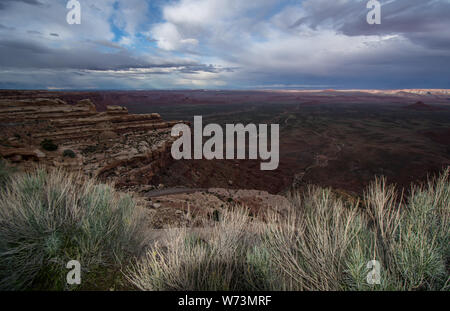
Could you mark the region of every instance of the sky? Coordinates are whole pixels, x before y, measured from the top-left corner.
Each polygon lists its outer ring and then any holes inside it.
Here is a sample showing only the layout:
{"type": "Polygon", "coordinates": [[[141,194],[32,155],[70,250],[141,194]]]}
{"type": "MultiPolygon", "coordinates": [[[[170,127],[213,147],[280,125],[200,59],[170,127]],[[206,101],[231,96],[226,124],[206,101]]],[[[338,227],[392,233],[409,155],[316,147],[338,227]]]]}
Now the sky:
{"type": "Polygon", "coordinates": [[[151,90],[156,89],[383,89],[422,88],[450,88],[450,0],[381,0],[381,25],[369,25],[366,20],[368,0],[123,0],[78,0],[81,6],[81,25],[69,25],[66,20],[68,0],[0,0],[0,89],[98,90],[105,89],[151,90]]]}

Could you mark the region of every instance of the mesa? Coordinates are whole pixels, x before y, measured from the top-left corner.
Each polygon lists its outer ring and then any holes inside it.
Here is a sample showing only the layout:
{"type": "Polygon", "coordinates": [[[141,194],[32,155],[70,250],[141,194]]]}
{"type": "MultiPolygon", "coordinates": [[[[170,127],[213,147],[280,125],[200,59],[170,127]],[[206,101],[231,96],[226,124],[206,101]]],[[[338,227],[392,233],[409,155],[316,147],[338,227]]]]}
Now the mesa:
{"type": "Polygon", "coordinates": [[[158,113],[140,114],[129,114],[127,108],[111,105],[106,107],[106,111],[99,113],[91,99],[80,100],[72,106],[59,99],[34,98],[36,99],[0,99],[0,128],[2,135],[0,142],[0,156],[15,164],[22,169],[26,170],[37,165],[63,168],[70,171],[80,171],[87,176],[96,177],[103,181],[114,182],[118,187],[148,184],[152,178],[170,159],[170,147],[173,142],[170,132],[171,127],[179,121],[165,122],[158,113]]]}

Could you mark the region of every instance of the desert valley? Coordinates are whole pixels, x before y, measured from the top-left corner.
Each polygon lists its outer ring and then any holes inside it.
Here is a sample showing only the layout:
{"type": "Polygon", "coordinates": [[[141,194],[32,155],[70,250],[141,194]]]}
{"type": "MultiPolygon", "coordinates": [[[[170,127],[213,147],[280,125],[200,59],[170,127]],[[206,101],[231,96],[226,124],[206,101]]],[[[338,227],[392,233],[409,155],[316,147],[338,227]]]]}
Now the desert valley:
{"type": "Polygon", "coordinates": [[[364,190],[376,176],[385,176],[388,181],[407,191],[411,183],[424,182],[430,175],[437,174],[450,165],[450,90],[342,91],[197,91],[108,91],[88,92],[0,91],[0,126],[3,134],[0,144],[0,155],[14,167],[24,171],[36,165],[60,167],[70,171],[80,171],[103,182],[113,182],[117,189],[135,192],[147,200],[158,226],[165,227],[184,222],[188,207],[203,217],[214,212],[212,206],[245,205],[257,212],[266,208],[270,201],[283,199],[289,192],[313,185],[331,188],[345,198],[355,201],[362,197],[364,190]],[[274,123],[280,125],[280,166],[275,171],[261,171],[257,160],[172,160],[169,149],[174,140],[170,135],[171,126],[180,122],[191,124],[195,115],[202,115],[205,122],[222,124],[233,123],[274,123]]]}
{"type": "MultiPolygon", "coordinates": [[[[234,310],[280,310],[283,303],[302,306],[308,296],[314,306],[343,299],[342,307],[360,306],[355,297],[388,304],[380,294],[367,298],[333,293],[344,291],[431,291],[450,292],[450,85],[450,0],[343,0],[337,1],[315,0],[0,0],[0,293],[39,291],[37,295],[10,295],[12,305],[44,298],[44,307],[79,303],[82,308],[95,306],[75,296],[64,296],[61,305],[53,299],[62,291],[147,291],[126,298],[123,293],[109,293],[96,301],[103,310],[105,301],[135,302],[140,295],[146,308],[172,310],[234,310]],[[332,292],[323,299],[309,291],[332,292]],[[42,295],[41,291],[54,291],[58,294],[42,295]]],[[[423,296],[414,294],[401,301],[413,304],[423,296]]]]}

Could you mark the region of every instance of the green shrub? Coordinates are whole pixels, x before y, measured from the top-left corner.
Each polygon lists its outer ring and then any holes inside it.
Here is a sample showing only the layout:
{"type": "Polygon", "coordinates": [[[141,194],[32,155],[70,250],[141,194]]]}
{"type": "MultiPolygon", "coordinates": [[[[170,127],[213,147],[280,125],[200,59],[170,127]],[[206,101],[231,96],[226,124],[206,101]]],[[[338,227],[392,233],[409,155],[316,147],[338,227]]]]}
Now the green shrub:
{"type": "Polygon", "coordinates": [[[360,228],[354,226],[358,213],[356,206],[347,205],[342,201],[334,196],[331,190],[312,187],[303,194],[295,194],[290,198],[291,207],[287,217],[274,216],[270,218],[265,240],[266,248],[269,252],[271,257],[270,261],[275,263],[279,270],[277,274],[284,275],[282,282],[284,283],[283,287],[288,290],[342,290],[344,286],[343,280],[346,267],[345,262],[353,240],[359,233],[360,228]]]}
{"type": "Polygon", "coordinates": [[[426,187],[413,187],[408,200],[408,208],[402,219],[398,236],[392,244],[391,250],[392,262],[401,277],[405,282],[405,290],[440,290],[450,286],[450,282],[448,266],[450,259],[450,181],[448,177],[449,170],[446,170],[440,177],[430,181],[426,187]]]}
{"type": "Polygon", "coordinates": [[[269,249],[262,245],[256,245],[246,251],[246,263],[245,275],[246,281],[249,285],[249,289],[263,291],[280,290],[284,290],[283,278],[274,262],[269,249]]]}
{"type": "Polygon", "coordinates": [[[269,212],[263,220],[251,220],[246,210],[225,211],[213,228],[205,231],[203,239],[190,237],[187,229],[170,231],[167,245],[155,245],[128,270],[127,278],[141,290],[374,290],[450,290],[450,275],[448,265],[450,261],[450,191],[449,170],[447,169],[440,177],[430,181],[427,186],[413,187],[409,196],[405,199],[401,197],[393,186],[387,185],[385,179],[378,179],[370,185],[364,196],[363,204],[342,201],[329,189],[310,187],[304,194],[294,193],[290,198],[290,205],[287,210],[269,212]],[[368,263],[376,259],[380,264],[380,284],[368,284],[367,279],[369,272],[368,263]]]}
{"type": "Polygon", "coordinates": [[[58,149],[58,147],[53,141],[48,139],[44,139],[41,143],[41,146],[44,150],[49,151],[54,151],[58,149]]]}
{"type": "Polygon", "coordinates": [[[98,145],[90,145],[88,146],[82,150],[82,153],[86,155],[88,154],[97,152],[98,148],[98,145]]]}
{"type": "Polygon", "coordinates": [[[208,238],[203,239],[190,233],[185,229],[171,229],[168,234],[168,245],[164,247],[155,246],[148,250],[143,259],[138,261],[128,269],[127,279],[141,290],[181,290],[185,291],[224,290],[241,290],[250,289],[245,279],[245,265],[246,257],[244,237],[245,227],[248,218],[244,209],[230,212],[224,212],[220,222],[215,224],[208,238]]]}
{"type": "Polygon", "coordinates": [[[97,184],[90,180],[85,180],[79,175],[74,175],[60,171],[46,171],[39,169],[31,173],[18,175],[1,194],[0,211],[0,290],[22,290],[26,289],[57,290],[78,289],[72,285],[66,285],[66,264],[71,260],[77,260],[81,263],[82,273],[82,288],[91,286],[99,280],[94,277],[103,274],[108,269],[119,267],[129,253],[133,251],[139,241],[135,204],[131,197],[117,193],[108,185],[97,184]]]}
{"type": "Polygon", "coordinates": [[[69,149],[67,149],[63,151],[63,156],[66,157],[75,158],[76,156],[75,152],[69,149]]]}
{"type": "MultiPolygon", "coordinates": [[[[342,200],[329,189],[311,187],[304,193],[294,193],[289,197],[290,205],[283,209],[274,209],[264,214],[262,218],[250,217],[247,209],[237,207],[231,210],[221,210],[219,217],[212,217],[211,226],[199,231],[185,228],[168,230],[167,236],[144,251],[144,255],[128,265],[130,256],[142,241],[134,201],[131,197],[117,193],[113,188],[60,171],[37,170],[10,180],[0,195],[0,289],[74,289],[65,284],[67,262],[74,259],[80,261],[82,268],[82,289],[89,288],[110,273],[126,266],[125,279],[132,285],[142,290],[393,290],[450,290],[450,182],[448,168],[442,175],[423,186],[413,186],[408,197],[403,197],[383,179],[377,179],[368,187],[361,204],[342,200]],[[367,283],[368,261],[377,260],[381,266],[381,283],[372,285],[367,283]]],[[[110,289],[104,283],[100,289],[110,289]]]]}

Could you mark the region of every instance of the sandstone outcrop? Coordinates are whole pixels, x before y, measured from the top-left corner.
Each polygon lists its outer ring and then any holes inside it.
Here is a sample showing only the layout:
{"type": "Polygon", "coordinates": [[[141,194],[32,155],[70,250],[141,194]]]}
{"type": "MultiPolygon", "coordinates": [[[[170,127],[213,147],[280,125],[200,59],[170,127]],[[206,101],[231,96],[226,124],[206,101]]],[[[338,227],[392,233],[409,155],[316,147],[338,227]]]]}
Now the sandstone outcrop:
{"type": "Polygon", "coordinates": [[[63,167],[75,171],[82,170],[87,176],[94,176],[106,181],[113,181],[119,186],[150,183],[152,178],[170,159],[170,148],[175,138],[171,137],[170,132],[172,126],[179,122],[166,122],[162,120],[160,115],[155,113],[134,115],[129,113],[126,108],[118,106],[108,106],[105,112],[98,112],[93,102],[88,99],[82,100],[74,105],[70,105],[58,99],[24,99],[20,100],[6,99],[0,101],[0,128],[2,135],[0,142],[0,156],[26,167],[37,163],[50,166],[63,167]],[[50,151],[43,146],[44,141],[50,142],[57,146],[56,150],[50,151]]]}

